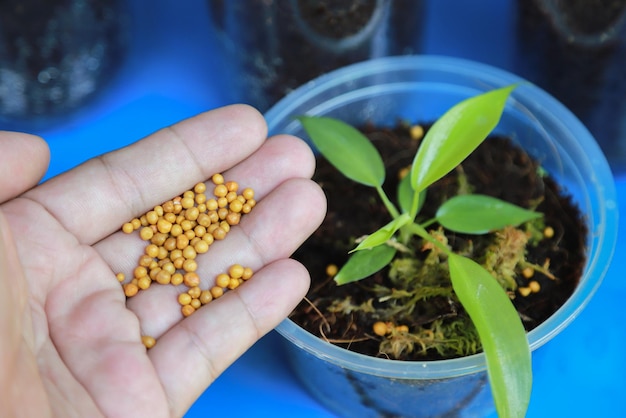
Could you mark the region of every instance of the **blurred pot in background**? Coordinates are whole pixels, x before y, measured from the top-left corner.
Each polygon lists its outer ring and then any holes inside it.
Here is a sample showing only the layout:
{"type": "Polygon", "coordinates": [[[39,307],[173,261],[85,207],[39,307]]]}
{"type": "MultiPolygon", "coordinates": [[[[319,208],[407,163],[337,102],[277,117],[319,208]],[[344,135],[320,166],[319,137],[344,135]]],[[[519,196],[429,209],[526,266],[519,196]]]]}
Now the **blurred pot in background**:
{"type": "Polygon", "coordinates": [[[388,55],[413,54],[419,52],[422,15],[422,0],[416,0],[264,0],[238,1],[208,0],[209,10],[223,56],[219,63],[228,83],[229,96],[226,101],[248,103],[264,111],[296,87],[324,73],[351,63],[388,55]]]}
{"type": "Polygon", "coordinates": [[[19,129],[46,126],[82,106],[90,99],[111,79],[123,58],[127,39],[128,17],[124,2],[120,0],[5,0],[0,3],[0,129],[19,129]]]}
{"type": "Polygon", "coordinates": [[[515,66],[517,73],[541,86],[556,97],[578,116],[595,137],[606,155],[613,169],[621,172],[626,168],[626,0],[518,0],[518,31],[519,61],[515,66]]]}

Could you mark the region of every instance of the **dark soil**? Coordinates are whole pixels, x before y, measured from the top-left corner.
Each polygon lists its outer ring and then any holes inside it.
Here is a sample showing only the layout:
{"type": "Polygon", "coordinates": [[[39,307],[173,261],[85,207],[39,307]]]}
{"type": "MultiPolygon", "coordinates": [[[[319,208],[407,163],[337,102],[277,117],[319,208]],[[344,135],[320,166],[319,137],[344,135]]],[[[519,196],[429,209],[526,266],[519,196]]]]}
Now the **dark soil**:
{"type": "MultiPolygon", "coordinates": [[[[538,210],[544,214],[544,223],[555,230],[554,238],[540,241],[539,245],[527,249],[526,260],[542,266],[549,259],[549,268],[556,280],[537,272],[532,279],[540,282],[541,290],[526,297],[516,294],[513,300],[527,330],[531,330],[553,314],[571,295],[579,280],[585,260],[584,248],[587,230],[579,211],[551,178],[539,174],[538,164],[506,138],[490,137],[457,169],[430,187],[427,200],[421,213],[426,220],[433,216],[439,203],[454,195],[459,187],[459,172],[466,177],[474,192],[494,196],[521,206],[538,210]]],[[[374,190],[347,180],[323,159],[319,159],[314,179],[323,187],[328,199],[328,213],[322,225],[294,256],[308,268],[312,277],[312,284],[306,300],[301,303],[289,317],[311,333],[354,351],[374,356],[384,356],[379,352],[382,338],[373,334],[372,326],[375,321],[389,319],[388,312],[367,312],[357,309],[344,313],[331,308],[332,302],[349,300],[352,306],[368,305],[381,310],[383,305],[371,291],[378,286],[392,287],[385,270],[356,283],[339,286],[326,274],[326,267],[330,264],[342,265],[348,259],[348,251],[354,248],[354,239],[372,232],[388,222],[390,218],[374,190]]],[[[390,197],[395,195],[398,179],[394,174],[411,163],[419,142],[410,138],[407,127],[401,124],[392,129],[376,129],[368,126],[365,131],[383,156],[387,166],[387,179],[384,187],[390,197]]],[[[411,329],[433,327],[436,321],[450,322],[467,316],[455,296],[433,296],[413,311],[410,318],[403,316],[401,321],[411,329]]],[[[448,234],[449,243],[454,248],[482,245],[476,235],[448,234]]],[[[409,360],[429,360],[442,358],[442,353],[434,349],[428,349],[425,353],[418,350],[403,353],[398,359],[409,360]]],[[[515,279],[520,286],[526,286],[529,281],[520,274],[515,279]]],[[[454,357],[458,354],[448,354],[443,357],[454,357]]]]}

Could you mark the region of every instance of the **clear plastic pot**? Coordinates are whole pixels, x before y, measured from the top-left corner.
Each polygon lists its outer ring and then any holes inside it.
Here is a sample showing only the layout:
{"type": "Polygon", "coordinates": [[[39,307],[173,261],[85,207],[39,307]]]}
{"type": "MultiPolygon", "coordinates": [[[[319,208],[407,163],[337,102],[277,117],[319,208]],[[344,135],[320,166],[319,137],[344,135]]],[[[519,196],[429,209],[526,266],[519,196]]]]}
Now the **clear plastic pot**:
{"type": "MultiPolygon", "coordinates": [[[[579,206],[588,224],[587,259],[580,282],[573,294],[555,314],[527,335],[532,351],[554,337],[580,313],[600,284],[612,257],[617,235],[617,205],[613,178],[605,157],[589,132],[575,116],[546,92],[512,74],[489,66],[460,59],[431,56],[382,58],[352,65],[322,76],[296,90],[278,103],[266,113],[270,134],[287,133],[307,138],[295,116],[302,114],[332,116],[357,125],[368,121],[378,124],[393,125],[397,119],[432,121],[461,100],[488,90],[513,83],[520,83],[510,99],[496,132],[510,137],[541,162],[543,166],[567,191],[579,206]]],[[[424,417],[451,416],[483,416],[494,410],[483,354],[442,361],[404,362],[366,356],[330,344],[309,333],[287,318],[276,329],[285,339],[289,361],[296,375],[317,399],[339,415],[365,417],[383,416],[424,417]]]]}

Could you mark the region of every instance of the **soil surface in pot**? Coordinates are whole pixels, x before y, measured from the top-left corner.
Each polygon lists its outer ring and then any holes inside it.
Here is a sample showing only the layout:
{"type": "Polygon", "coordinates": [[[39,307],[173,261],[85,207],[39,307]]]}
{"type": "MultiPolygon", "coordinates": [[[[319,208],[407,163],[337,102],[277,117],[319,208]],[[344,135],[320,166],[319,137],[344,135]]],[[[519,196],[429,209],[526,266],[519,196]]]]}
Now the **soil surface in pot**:
{"type": "MultiPolygon", "coordinates": [[[[404,360],[433,360],[463,356],[480,350],[480,343],[474,327],[452,291],[449,278],[436,285],[418,276],[432,260],[424,248],[410,248],[418,267],[405,259],[392,269],[387,268],[359,282],[337,286],[327,272],[328,265],[342,266],[348,258],[348,252],[355,247],[355,239],[372,232],[391,220],[374,189],[359,185],[345,178],[323,158],[319,158],[314,178],[322,187],[328,199],[328,212],[323,224],[301,247],[293,256],[308,268],[313,280],[308,295],[290,315],[292,320],[313,334],[350,350],[368,355],[404,360]],[[373,332],[373,324],[379,321],[389,324],[391,332],[381,337],[373,332]],[[397,279],[402,268],[409,271],[409,279],[397,279]]],[[[513,276],[517,289],[509,292],[527,330],[531,330],[548,318],[569,298],[578,283],[585,261],[585,243],[587,229],[579,210],[553,180],[542,171],[539,164],[507,138],[491,136],[456,169],[429,188],[425,204],[419,216],[430,220],[441,202],[461,191],[490,195],[545,214],[540,222],[521,232],[526,237],[535,236],[536,240],[530,239],[525,251],[524,266],[533,265],[532,278],[524,274],[523,265],[517,265],[513,276]],[[528,292],[530,281],[539,284],[538,290],[528,292]],[[554,232],[548,239],[543,236],[545,226],[554,232]]],[[[399,173],[411,164],[420,141],[411,137],[409,125],[400,123],[391,129],[368,126],[363,129],[382,155],[387,168],[387,177],[384,188],[392,200],[399,180],[399,173]]],[[[447,245],[466,253],[488,248],[498,242],[515,241],[515,235],[470,235],[446,233],[447,245]]],[[[430,230],[439,231],[437,224],[429,226],[430,230]]],[[[439,270],[445,272],[448,265],[444,262],[439,270]]]]}

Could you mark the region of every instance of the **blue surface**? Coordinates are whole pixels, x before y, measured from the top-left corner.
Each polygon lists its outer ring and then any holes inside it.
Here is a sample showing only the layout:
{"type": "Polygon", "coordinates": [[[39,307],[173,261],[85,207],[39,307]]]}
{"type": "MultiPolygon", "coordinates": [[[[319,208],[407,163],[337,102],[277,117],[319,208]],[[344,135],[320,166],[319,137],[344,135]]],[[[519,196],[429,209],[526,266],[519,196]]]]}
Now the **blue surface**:
{"type": "MultiPolygon", "coordinates": [[[[209,21],[204,0],[177,2],[141,2],[136,0],[132,2],[141,20],[135,22],[131,54],[116,78],[98,98],[78,113],[45,130],[35,131],[48,140],[52,153],[52,162],[46,178],[70,168],[91,157],[128,144],[158,129],[195,114],[224,104],[219,88],[220,78],[214,78],[209,21]]],[[[545,346],[534,352],[535,383],[528,417],[587,416],[615,417],[626,416],[626,405],[621,399],[626,388],[626,363],[624,352],[626,329],[622,321],[621,298],[626,288],[622,278],[626,269],[621,263],[626,244],[623,232],[618,239],[615,258],[602,286],[584,312],[565,330],[545,346]]],[[[243,356],[212,385],[188,412],[187,418],[210,416],[244,417],[281,416],[314,417],[320,418],[333,416],[306,393],[284,363],[277,334],[271,332],[243,356]]],[[[512,0],[463,1],[459,0],[428,0],[423,52],[474,59],[512,71],[513,13],[512,0]]],[[[626,177],[622,174],[616,178],[620,208],[626,204],[626,177]]]]}

